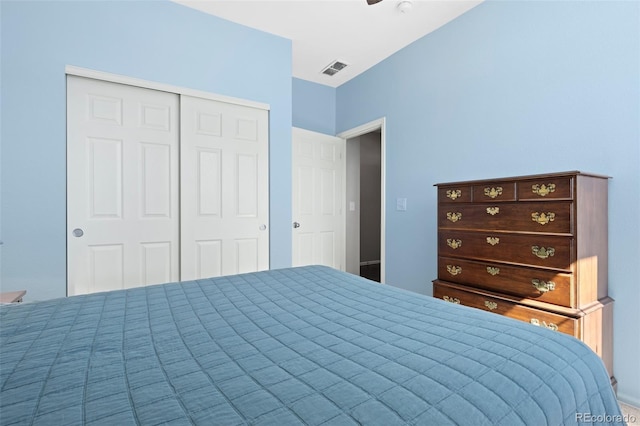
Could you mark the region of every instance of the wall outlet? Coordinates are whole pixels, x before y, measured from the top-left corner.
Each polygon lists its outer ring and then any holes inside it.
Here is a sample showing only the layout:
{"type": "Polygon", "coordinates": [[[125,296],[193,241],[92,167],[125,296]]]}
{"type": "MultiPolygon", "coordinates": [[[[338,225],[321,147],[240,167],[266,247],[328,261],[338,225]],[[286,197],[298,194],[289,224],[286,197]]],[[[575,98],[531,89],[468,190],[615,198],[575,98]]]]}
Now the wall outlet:
{"type": "Polygon", "coordinates": [[[405,198],[397,198],[397,205],[396,210],[399,211],[406,211],[407,209],[407,199],[405,198]]]}

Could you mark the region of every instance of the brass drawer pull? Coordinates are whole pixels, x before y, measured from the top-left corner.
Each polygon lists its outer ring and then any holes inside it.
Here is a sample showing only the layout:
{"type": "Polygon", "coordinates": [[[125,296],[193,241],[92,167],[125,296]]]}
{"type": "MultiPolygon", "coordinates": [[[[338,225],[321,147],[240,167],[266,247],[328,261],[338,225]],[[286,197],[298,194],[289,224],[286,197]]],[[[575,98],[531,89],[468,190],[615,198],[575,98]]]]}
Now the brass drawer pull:
{"type": "Polygon", "coordinates": [[[493,276],[497,275],[500,273],[500,269],[496,267],[487,267],[486,269],[489,274],[493,276]]]}
{"type": "Polygon", "coordinates": [[[448,265],[446,267],[448,272],[452,275],[455,276],[462,273],[462,269],[460,266],[448,265]]]}
{"type": "Polygon", "coordinates": [[[536,184],[532,185],[532,191],[533,193],[543,197],[549,194],[550,193],[555,192],[556,185],[552,183],[551,183],[547,185],[543,184],[542,185],[536,184]]]}
{"type": "Polygon", "coordinates": [[[455,250],[456,249],[462,246],[462,240],[456,239],[447,239],[447,245],[453,249],[455,250]]]}
{"type": "Polygon", "coordinates": [[[457,198],[461,197],[461,190],[447,190],[446,192],[446,196],[452,200],[456,200],[457,198]]]}
{"type": "Polygon", "coordinates": [[[546,212],[548,213],[542,212],[543,213],[537,212],[532,212],[531,215],[532,221],[536,222],[542,225],[544,225],[555,220],[555,213],[551,212],[546,212]]]}
{"type": "Polygon", "coordinates": [[[460,300],[457,298],[455,298],[444,295],[442,299],[448,302],[456,304],[460,304],[460,300]]]}
{"type": "Polygon", "coordinates": [[[550,291],[553,291],[556,287],[555,283],[552,281],[544,282],[546,281],[536,279],[532,279],[531,281],[534,287],[543,294],[550,291]]]}
{"type": "Polygon", "coordinates": [[[493,246],[499,244],[500,240],[498,237],[487,237],[486,239],[487,243],[493,246]]]}
{"type": "Polygon", "coordinates": [[[503,194],[503,188],[501,187],[497,187],[493,188],[485,187],[484,190],[484,195],[494,199],[499,196],[503,194]]]}
{"type": "Polygon", "coordinates": [[[446,216],[448,220],[454,223],[462,219],[462,213],[456,212],[447,212],[446,216]]]}
{"type": "Polygon", "coordinates": [[[494,215],[498,214],[499,212],[499,207],[487,207],[486,210],[487,214],[494,215]]]}
{"type": "Polygon", "coordinates": [[[493,310],[497,308],[497,303],[490,301],[485,301],[484,304],[488,309],[492,311],[493,310]]]}
{"type": "Polygon", "coordinates": [[[538,319],[532,318],[530,321],[531,324],[537,326],[542,326],[546,328],[554,331],[558,331],[558,327],[556,324],[552,323],[548,323],[548,324],[544,321],[540,322],[538,319]]]}
{"type": "Polygon", "coordinates": [[[552,247],[548,247],[548,248],[536,246],[531,247],[532,251],[532,255],[533,254],[542,259],[545,259],[549,257],[554,256],[556,250],[552,247]]]}

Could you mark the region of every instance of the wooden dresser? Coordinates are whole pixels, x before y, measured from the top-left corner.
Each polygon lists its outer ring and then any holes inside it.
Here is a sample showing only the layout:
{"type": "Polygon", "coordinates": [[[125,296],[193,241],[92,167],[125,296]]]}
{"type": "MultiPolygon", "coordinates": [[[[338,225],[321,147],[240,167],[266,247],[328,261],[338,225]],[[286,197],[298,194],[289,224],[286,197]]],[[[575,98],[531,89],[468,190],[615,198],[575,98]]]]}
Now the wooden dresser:
{"type": "Polygon", "coordinates": [[[434,281],[433,297],[503,315],[574,336],[582,340],[602,358],[614,385],[612,343],[613,300],[608,297],[608,177],[572,171],[539,175],[437,184],[438,200],[438,279],[434,281]]]}

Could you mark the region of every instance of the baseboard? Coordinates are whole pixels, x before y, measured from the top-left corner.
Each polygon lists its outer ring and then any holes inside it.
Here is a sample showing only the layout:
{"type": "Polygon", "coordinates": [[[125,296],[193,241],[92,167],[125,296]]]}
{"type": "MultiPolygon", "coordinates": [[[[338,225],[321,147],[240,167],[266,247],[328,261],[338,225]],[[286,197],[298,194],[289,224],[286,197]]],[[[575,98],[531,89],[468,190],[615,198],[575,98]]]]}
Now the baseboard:
{"type": "Polygon", "coordinates": [[[627,395],[626,395],[619,392],[617,394],[617,399],[621,402],[625,404],[630,405],[639,409],[640,409],[640,399],[627,395]]]}

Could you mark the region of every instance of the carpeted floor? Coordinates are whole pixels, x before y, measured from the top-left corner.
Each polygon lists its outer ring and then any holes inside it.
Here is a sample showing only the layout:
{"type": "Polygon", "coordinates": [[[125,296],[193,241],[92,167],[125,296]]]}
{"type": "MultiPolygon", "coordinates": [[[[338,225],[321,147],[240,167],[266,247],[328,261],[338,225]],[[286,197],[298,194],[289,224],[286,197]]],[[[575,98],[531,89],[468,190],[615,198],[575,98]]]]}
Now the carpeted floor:
{"type": "Polygon", "coordinates": [[[636,425],[640,425],[640,408],[636,407],[620,402],[620,406],[624,416],[625,416],[625,420],[629,426],[636,425]]]}

